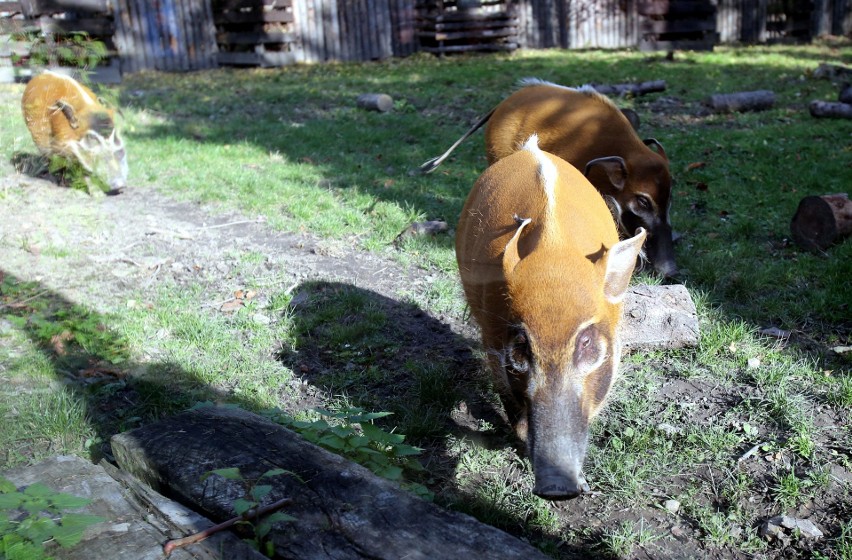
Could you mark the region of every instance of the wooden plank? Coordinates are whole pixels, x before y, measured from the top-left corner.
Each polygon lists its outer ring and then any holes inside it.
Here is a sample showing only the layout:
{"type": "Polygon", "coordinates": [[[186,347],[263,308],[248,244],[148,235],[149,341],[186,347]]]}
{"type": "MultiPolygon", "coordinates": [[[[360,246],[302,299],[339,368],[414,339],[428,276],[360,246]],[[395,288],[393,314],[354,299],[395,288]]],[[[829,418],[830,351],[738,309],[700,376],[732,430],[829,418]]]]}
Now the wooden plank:
{"type": "Polygon", "coordinates": [[[193,21],[196,28],[196,35],[199,39],[201,64],[200,68],[208,69],[218,67],[218,47],[215,37],[215,30],[214,17],[210,0],[193,0],[192,4],[193,8],[193,21]]]}
{"type": "Polygon", "coordinates": [[[242,23],[293,23],[293,15],[285,10],[272,10],[274,11],[254,12],[220,12],[214,15],[214,22],[217,24],[242,23]]]}
{"type": "Polygon", "coordinates": [[[23,12],[27,17],[35,18],[43,15],[70,12],[98,13],[111,14],[111,6],[109,0],[73,0],[73,2],[66,0],[21,0],[23,12]]]}
{"type": "Polygon", "coordinates": [[[217,34],[217,43],[231,45],[292,43],[298,39],[294,33],[276,32],[221,32],[217,34]]]}
{"type": "Polygon", "coordinates": [[[47,16],[43,16],[40,20],[44,31],[57,34],[66,34],[84,32],[95,37],[111,37],[115,32],[115,27],[114,23],[111,19],[100,18],[61,19],[47,16]]]}
{"type": "Polygon", "coordinates": [[[639,15],[652,16],[667,16],[672,17],[693,16],[710,15],[716,13],[716,6],[705,0],[675,0],[671,1],[663,0],[638,0],[637,7],[637,11],[639,15]]]}
{"type": "Polygon", "coordinates": [[[469,40],[477,40],[499,38],[513,37],[517,34],[517,30],[513,28],[494,30],[489,29],[485,30],[471,30],[452,32],[441,32],[429,34],[425,33],[422,35],[431,37],[438,41],[469,40]]]}
{"type": "Polygon", "coordinates": [[[233,11],[247,9],[258,9],[268,6],[278,8],[289,8],[293,6],[292,0],[216,0],[214,8],[218,11],[233,11]]]}
{"type": "Polygon", "coordinates": [[[218,63],[222,65],[251,66],[276,67],[289,65],[297,62],[296,56],[293,52],[280,52],[219,52],[217,56],[218,63]]]}
{"type": "Polygon", "coordinates": [[[518,43],[486,43],[488,44],[466,45],[447,45],[436,47],[420,47],[424,52],[440,53],[475,52],[481,51],[486,52],[508,51],[518,49],[518,43]]]}
{"type": "Polygon", "coordinates": [[[647,20],[643,21],[640,27],[643,33],[665,34],[680,33],[691,33],[712,32],[716,30],[716,23],[715,19],[699,20],[688,20],[671,20],[663,21],[647,20]]]}
{"type": "Polygon", "coordinates": [[[339,4],[337,1],[327,0],[324,3],[324,10],[323,17],[325,25],[324,33],[325,41],[325,46],[328,58],[335,61],[341,60],[341,42],[340,31],[339,4]]]}
{"type": "Polygon", "coordinates": [[[639,46],[640,51],[646,52],[651,51],[664,51],[687,50],[692,50],[699,51],[703,50],[712,51],[717,41],[715,38],[707,38],[700,40],[662,40],[660,41],[648,39],[644,39],[640,41],[639,46]]]}
{"type": "Polygon", "coordinates": [[[291,500],[285,510],[295,520],[276,524],[269,535],[278,557],[296,558],[381,559],[421,558],[483,560],[543,560],[548,557],[532,546],[464,514],[440,508],[402,489],[395,483],[378,477],[366,469],[309,443],[288,429],[240,409],[210,406],[196,409],[135,430],[114,436],[111,440],[112,449],[121,469],[154,486],[155,490],[180,497],[216,521],[233,517],[234,498],[245,494],[242,481],[229,481],[217,475],[204,478],[205,473],[218,468],[238,468],[244,480],[256,480],[271,468],[284,469],[285,474],[266,477],[263,483],[273,486],[263,503],[270,503],[286,497],[291,500]]]}

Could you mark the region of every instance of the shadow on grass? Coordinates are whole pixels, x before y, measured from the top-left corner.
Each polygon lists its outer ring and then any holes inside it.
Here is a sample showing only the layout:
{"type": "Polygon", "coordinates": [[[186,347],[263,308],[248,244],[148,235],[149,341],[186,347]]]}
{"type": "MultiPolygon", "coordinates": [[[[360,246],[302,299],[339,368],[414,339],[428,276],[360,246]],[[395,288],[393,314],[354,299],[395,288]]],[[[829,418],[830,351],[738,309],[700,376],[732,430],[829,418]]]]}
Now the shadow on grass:
{"type": "MultiPolygon", "coordinates": [[[[555,536],[518,526],[512,515],[474,497],[444,481],[451,480],[459,459],[448,449],[449,436],[472,439],[492,449],[513,445],[506,424],[494,402],[485,400],[489,393],[488,385],[471,373],[479,371],[479,359],[470,352],[471,342],[412,304],[398,302],[371,291],[336,282],[311,281],[297,287],[290,310],[295,323],[296,348],[282,352],[279,358],[307,381],[346,404],[369,410],[394,412],[385,426],[405,434],[410,442],[428,448],[424,455],[430,480],[438,494],[436,501],[475,515],[497,527],[526,538],[545,549],[559,546],[555,536]],[[484,436],[480,428],[482,421],[496,427],[484,436]]],[[[138,363],[131,358],[128,341],[110,327],[110,318],[66,299],[34,282],[25,282],[0,269],[0,320],[23,333],[45,358],[48,368],[74,400],[84,405],[85,420],[94,433],[87,443],[91,460],[113,460],[109,443],[111,436],[171,416],[204,401],[227,402],[257,412],[260,403],[211,388],[196,374],[170,362],[138,363]]],[[[58,450],[41,442],[15,448],[17,462],[32,462],[58,450]]],[[[11,383],[26,385],[27,364],[10,364],[11,383]]],[[[81,442],[66,442],[66,448],[79,449],[81,442]]]]}

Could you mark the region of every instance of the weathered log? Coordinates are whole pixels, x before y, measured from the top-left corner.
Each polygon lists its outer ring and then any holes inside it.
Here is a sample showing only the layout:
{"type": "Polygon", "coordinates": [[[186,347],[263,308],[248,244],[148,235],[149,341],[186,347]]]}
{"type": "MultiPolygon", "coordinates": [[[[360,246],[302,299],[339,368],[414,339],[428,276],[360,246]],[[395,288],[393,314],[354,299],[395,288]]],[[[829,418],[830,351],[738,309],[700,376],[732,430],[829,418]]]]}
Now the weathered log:
{"type": "Polygon", "coordinates": [[[624,96],[629,95],[638,96],[650,93],[666,91],[666,80],[655,80],[638,83],[630,83],[606,85],[607,84],[592,84],[592,86],[597,92],[607,95],[617,95],[624,96]]]}
{"type": "Polygon", "coordinates": [[[374,111],[383,112],[389,112],[393,107],[393,100],[388,94],[382,94],[368,93],[359,95],[357,99],[357,105],[361,108],[374,111]]]}
{"type": "Polygon", "coordinates": [[[758,91],[738,92],[727,94],[715,94],[708,97],[703,103],[715,112],[732,112],[755,111],[765,110],[771,108],[775,102],[775,96],[774,92],[767,90],[756,90],[758,91]]]}
{"type": "Polygon", "coordinates": [[[804,197],[800,202],[796,212],[791,221],[790,227],[793,240],[801,247],[812,252],[821,253],[831,246],[852,234],[852,202],[845,193],[828,195],[804,197]]]}
{"type": "Polygon", "coordinates": [[[699,335],[699,325],[695,306],[686,288],[682,285],[639,285],[631,287],[625,296],[623,318],[621,326],[622,343],[625,349],[655,349],[697,346],[699,335]]]}
{"type": "Polygon", "coordinates": [[[832,79],[840,77],[852,77],[852,68],[833,64],[821,63],[812,73],[812,77],[819,79],[832,79]]]}
{"type": "MultiPolygon", "coordinates": [[[[77,546],[68,549],[48,546],[49,555],[60,560],[84,560],[114,558],[125,558],[137,560],[159,560],[163,558],[163,543],[169,539],[212,526],[212,522],[191,510],[159,494],[106,462],[96,465],[75,456],[55,456],[36,465],[8,470],[2,474],[20,488],[38,482],[45,484],[56,491],[91,500],[91,503],[73,512],[103,517],[105,521],[87,528],[77,546]]],[[[262,560],[267,557],[254,550],[232,532],[216,533],[207,540],[176,551],[170,556],[170,560],[262,560]]]]}
{"type": "Polygon", "coordinates": [[[842,84],[838,94],[838,101],[842,103],[852,104],[852,84],[848,83],[842,84]]]}
{"type": "Polygon", "coordinates": [[[848,119],[852,118],[852,104],[837,102],[830,102],[814,100],[809,104],[809,111],[812,116],[818,118],[844,118],[848,119]]]}
{"type": "Polygon", "coordinates": [[[544,559],[544,555],[530,545],[461,513],[444,510],[401,489],[394,483],[376,476],[366,469],[309,443],[291,431],[266,419],[239,409],[223,407],[204,407],[113,437],[112,450],[122,469],[181,498],[219,521],[233,517],[233,501],[246,495],[242,483],[213,475],[201,481],[206,472],[220,468],[237,467],[245,480],[253,481],[272,468],[286,469],[287,473],[262,479],[272,487],[263,504],[287,497],[293,500],[284,512],[295,517],[294,521],[275,524],[270,536],[277,556],[309,560],[466,558],[471,559],[544,559]]]}

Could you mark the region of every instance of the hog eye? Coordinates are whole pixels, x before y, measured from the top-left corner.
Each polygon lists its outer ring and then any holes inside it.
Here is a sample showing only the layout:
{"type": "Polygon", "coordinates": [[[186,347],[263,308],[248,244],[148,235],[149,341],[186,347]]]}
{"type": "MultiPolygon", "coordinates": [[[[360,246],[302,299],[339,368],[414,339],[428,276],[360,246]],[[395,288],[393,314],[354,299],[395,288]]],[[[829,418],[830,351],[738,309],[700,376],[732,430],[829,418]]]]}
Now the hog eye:
{"type": "Polygon", "coordinates": [[[597,363],[600,358],[600,354],[602,350],[597,342],[599,332],[593,324],[583,329],[576,337],[573,357],[575,366],[585,369],[597,363]]]}
{"type": "Polygon", "coordinates": [[[637,203],[641,209],[647,211],[651,210],[652,206],[650,201],[647,197],[643,196],[637,196],[636,199],[637,203]]]}
{"type": "Polygon", "coordinates": [[[508,363],[512,369],[519,373],[525,373],[529,370],[530,358],[530,349],[528,339],[524,333],[518,333],[514,338],[508,350],[508,363]]]}

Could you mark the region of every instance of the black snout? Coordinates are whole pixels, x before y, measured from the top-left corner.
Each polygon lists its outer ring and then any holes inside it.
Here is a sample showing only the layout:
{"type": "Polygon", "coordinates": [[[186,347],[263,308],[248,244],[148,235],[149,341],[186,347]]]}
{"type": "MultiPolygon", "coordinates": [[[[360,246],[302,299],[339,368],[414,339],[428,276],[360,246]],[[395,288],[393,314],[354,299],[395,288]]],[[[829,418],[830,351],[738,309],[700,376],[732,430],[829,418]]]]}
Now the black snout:
{"type": "Polygon", "coordinates": [[[648,259],[656,272],[660,275],[666,278],[671,278],[677,276],[679,271],[675,262],[671,228],[668,226],[655,228],[657,230],[652,230],[646,242],[645,251],[648,259]]]}
{"type": "Polygon", "coordinates": [[[547,468],[536,471],[536,481],[533,493],[544,499],[553,500],[566,500],[576,498],[581,494],[589,491],[589,487],[585,479],[582,474],[575,474],[562,471],[557,468],[547,468]]]}

